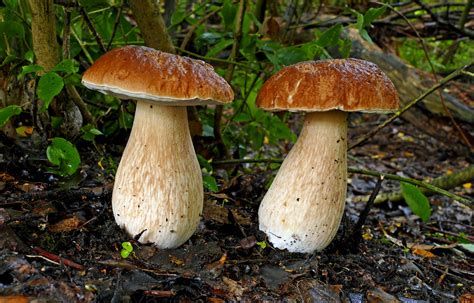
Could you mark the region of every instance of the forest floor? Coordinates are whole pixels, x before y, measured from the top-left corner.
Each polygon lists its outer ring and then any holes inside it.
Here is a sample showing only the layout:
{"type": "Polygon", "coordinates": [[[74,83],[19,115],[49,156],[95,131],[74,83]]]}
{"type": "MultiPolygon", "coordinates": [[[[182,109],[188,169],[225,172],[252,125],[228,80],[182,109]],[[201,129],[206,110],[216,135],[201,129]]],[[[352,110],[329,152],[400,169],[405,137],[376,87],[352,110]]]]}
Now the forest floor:
{"type": "MultiPolygon", "coordinates": [[[[402,202],[378,204],[372,208],[363,228],[361,243],[356,246],[345,240],[366,203],[354,202],[356,197],[369,195],[375,186],[376,178],[350,173],[345,219],[334,242],[325,251],[310,255],[290,253],[262,246],[265,236],[258,230],[257,211],[268,181],[276,171],[264,164],[244,164],[230,180],[219,179],[221,192],[207,193],[203,217],[196,233],[189,241],[177,249],[161,250],[134,242],[114,222],[111,206],[112,177],[100,168],[98,156],[93,151],[81,150],[83,170],[73,178],[65,181],[43,172],[46,163],[44,154],[33,156],[34,151],[25,145],[11,145],[0,139],[1,154],[0,183],[0,302],[56,302],[186,302],[273,301],[314,302],[474,302],[474,264],[472,248],[462,243],[473,242],[472,210],[443,196],[431,196],[432,216],[425,224],[402,202]],[[133,243],[133,253],[126,259],[121,257],[122,242],[133,243]]],[[[421,179],[432,178],[467,167],[472,161],[472,155],[460,155],[402,120],[384,129],[366,144],[350,151],[348,165],[421,179]]],[[[352,117],[348,137],[353,140],[377,125],[384,117],[357,115],[352,117]]],[[[468,183],[450,191],[473,198],[473,191],[468,183]]],[[[381,193],[397,190],[399,182],[383,181],[381,193]]],[[[217,176],[224,171],[216,167],[217,176]]],[[[118,159],[119,152],[110,153],[118,159]]]]}

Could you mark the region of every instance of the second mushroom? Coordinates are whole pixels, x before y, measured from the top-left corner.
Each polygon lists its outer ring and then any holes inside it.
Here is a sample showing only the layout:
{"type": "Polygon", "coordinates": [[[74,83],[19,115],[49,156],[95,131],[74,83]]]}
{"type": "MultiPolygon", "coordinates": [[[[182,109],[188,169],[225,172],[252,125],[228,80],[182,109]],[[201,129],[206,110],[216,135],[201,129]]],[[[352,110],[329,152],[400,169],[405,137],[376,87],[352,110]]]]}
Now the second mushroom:
{"type": "Polygon", "coordinates": [[[398,97],[394,85],[384,73],[373,63],[356,59],[309,61],[285,67],[266,81],[257,98],[257,106],[272,111],[294,111],[307,112],[302,130],[297,141],[284,161],[267,193],[261,203],[258,214],[260,229],[266,233],[270,241],[275,247],[293,252],[308,253],[324,249],[333,239],[338,229],[344,210],[347,182],[347,112],[359,111],[374,112],[389,112],[398,108],[398,97]]]}

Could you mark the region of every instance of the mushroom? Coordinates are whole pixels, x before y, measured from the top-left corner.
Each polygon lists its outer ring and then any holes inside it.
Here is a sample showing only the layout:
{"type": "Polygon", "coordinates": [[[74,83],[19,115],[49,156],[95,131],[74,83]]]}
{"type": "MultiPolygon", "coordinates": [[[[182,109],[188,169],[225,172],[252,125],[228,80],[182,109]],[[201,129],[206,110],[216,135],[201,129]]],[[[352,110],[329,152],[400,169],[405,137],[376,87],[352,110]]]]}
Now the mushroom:
{"type": "Polygon", "coordinates": [[[333,239],[338,229],[344,211],[347,183],[347,112],[357,111],[376,112],[388,112],[398,108],[398,96],[393,84],[383,72],[373,63],[356,59],[335,59],[330,60],[302,62],[282,69],[265,82],[257,98],[257,106],[270,111],[291,111],[306,112],[304,124],[298,139],[281,166],[272,184],[261,203],[258,214],[260,230],[266,233],[270,241],[275,247],[293,252],[309,253],[323,250],[333,239]]]}
{"type": "Polygon", "coordinates": [[[90,89],[125,99],[133,99],[137,101],[134,121],[130,136],[122,156],[115,178],[112,199],[112,206],[116,222],[132,236],[140,235],[139,241],[143,243],[153,242],[158,248],[173,248],[182,244],[191,237],[198,225],[203,206],[203,191],[201,170],[193,146],[188,125],[186,105],[224,104],[233,101],[233,91],[227,82],[215,72],[211,65],[201,61],[175,55],[140,46],[127,46],[112,50],[101,57],[83,74],[82,83],[90,89]]]}

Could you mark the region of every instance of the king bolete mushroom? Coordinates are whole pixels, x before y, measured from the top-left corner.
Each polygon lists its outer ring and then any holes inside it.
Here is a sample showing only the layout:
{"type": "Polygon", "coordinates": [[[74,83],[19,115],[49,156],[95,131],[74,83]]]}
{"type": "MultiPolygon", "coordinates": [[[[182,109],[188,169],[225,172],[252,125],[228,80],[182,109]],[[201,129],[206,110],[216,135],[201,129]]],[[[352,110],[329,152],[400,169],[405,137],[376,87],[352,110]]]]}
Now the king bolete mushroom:
{"type": "Polygon", "coordinates": [[[259,228],[266,233],[270,241],[275,247],[293,252],[308,253],[324,249],[333,239],[338,229],[344,210],[347,182],[347,112],[359,111],[372,112],[389,112],[398,108],[398,96],[393,84],[385,74],[373,63],[356,59],[336,59],[332,60],[302,62],[282,69],[265,82],[257,98],[257,105],[265,110],[276,111],[294,111],[307,112],[302,130],[297,141],[282,164],[272,184],[261,203],[259,210],[259,228]]]}
{"type": "Polygon", "coordinates": [[[175,55],[140,46],[127,46],[109,51],[98,59],[83,75],[82,82],[88,88],[121,98],[137,100],[135,116],[129,140],[124,151],[116,174],[112,198],[112,205],[116,222],[132,236],[142,233],[138,241],[144,243],[151,242],[160,248],[172,248],[183,244],[194,232],[199,222],[203,204],[203,191],[201,170],[199,166],[189,132],[186,105],[224,104],[233,101],[233,91],[227,82],[215,72],[212,66],[201,61],[175,55]]]}

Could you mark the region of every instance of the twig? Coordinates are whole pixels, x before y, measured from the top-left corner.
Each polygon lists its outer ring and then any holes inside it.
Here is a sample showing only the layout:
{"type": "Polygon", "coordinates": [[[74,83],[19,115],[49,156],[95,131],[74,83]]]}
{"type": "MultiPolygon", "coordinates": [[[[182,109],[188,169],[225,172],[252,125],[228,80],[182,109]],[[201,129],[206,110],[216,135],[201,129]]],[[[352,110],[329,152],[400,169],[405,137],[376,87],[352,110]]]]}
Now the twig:
{"type": "Polygon", "coordinates": [[[183,39],[183,40],[180,46],[180,49],[186,49],[186,47],[191,38],[198,26],[199,26],[205,22],[211,17],[213,16],[221,10],[222,10],[222,7],[219,7],[219,8],[209,13],[203,17],[197,22],[191,26],[183,39]]]}
{"type": "Polygon", "coordinates": [[[239,62],[227,59],[216,58],[214,57],[209,57],[198,54],[181,48],[176,48],[179,52],[184,53],[193,57],[204,60],[209,61],[211,61],[223,63],[230,64],[242,67],[242,68],[250,70],[257,70],[250,66],[239,62]]]}
{"type": "Polygon", "coordinates": [[[414,179],[391,174],[380,173],[380,172],[361,169],[353,168],[349,168],[347,172],[353,173],[373,176],[378,177],[382,175],[387,179],[403,182],[409,183],[415,185],[425,188],[439,194],[443,195],[459,202],[467,206],[472,209],[474,209],[473,201],[467,198],[457,195],[428,183],[414,179]]]}
{"type": "Polygon", "coordinates": [[[430,15],[433,20],[437,23],[441,25],[447,26],[447,27],[455,32],[465,35],[471,38],[472,39],[474,38],[474,34],[472,32],[468,31],[463,28],[459,28],[452,24],[442,19],[441,19],[435,14],[433,12],[429,7],[420,0],[415,0],[415,4],[416,3],[430,15]]]}
{"type": "MultiPolygon", "coordinates": [[[[447,108],[445,100],[443,95],[441,91],[437,91],[444,111],[450,119],[454,126],[458,131],[462,138],[470,149],[473,149],[469,141],[464,133],[462,129],[455,120],[452,114],[448,108],[447,108]]],[[[437,84],[438,81],[438,77],[429,55],[426,45],[418,32],[415,28],[410,22],[409,20],[403,17],[407,23],[415,32],[423,48],[424,54],[427,61],[430,66],[434,79],[437,84]]],[[[439,23],[441,20],[437,18],[429,8],[423,3],[419,0],[415,0],[415,2],[428,12],[435,21],[439,23]]],[[[456,29],[456,27],[448,23],[452,28],[456,29]]]]}
{"type": "Polygon", "coordinates": [[[107,50],[103,43],[103,42],[99,34],[96,30],[92,22],[87,14],[87,13],[83,7],[79,5],[79,11],[81,15],[85,21],[89,29],[93,35],[98,45],[103,53],[105,53],[107,50]]]}
{"type": "Polygon", "coordinates": [[[390,117],[377,127],[373,129],[361,138],[356,141],[357,142],[353,144],[347,149],[349,150],[360,145],[365,142],[376,134],[385,127],[391,123],[399,117],[405,112],[413,106],[444,85],[455,78],[462,74],[463,71],[468,69],[473,63],[470,64],[458,69],[439,81],[439,82],[427,90],[421,95],[409,103],[390,117]]]}
{"type": "MultiPolygon", "coordinates": [[[[430,184],[443,189],[447,190],[471,181],[474,177],[474,165],[470,165],[470,166],[464,169],[455,172],[449,175],[444,175],[437,178],[429,182],[430,184]]],[[[379,195],[375,201],[375,204],[384,203],[382,202],[390,201],[395,202],[403,200],[403,194],[399,191],[391,192],[379,195]]],[[[364,202],[368,201],[368,196],[359,196],[358,197],[354,197],[354,201],[359,202],[364,202]]],[[[434,193],[423,188],[422,191],[425,195],[430,195],[434,193]]]]}
{"type": "Polygon", "coordinates": [[[164,272],[162,271],[140,267],[126,260],[106,260],[102,261],[99,261],[96,263],[104,266],[115,267],[117,267],[122,268],[130,270],[138,270],[150,273],[152,273],[159,276],[174,277],[178,277],[179,275],[175,273],[164,272]]]}
{"type": "Polygon", "coordinates": [[[97,126],[94,118],[88,108],[86,104],[83,100],[82,98],[73,85],[66,85],[66,90],[68,94],[68,95],[71,99],[76,105],[84,118],[85,121],[93,125],[93,126],[97,126]]]}
{"type": "Polygon", "coordinates": [[[123,3],[122,2],[118,9],[114,23],[114,27],[109,41],[107,45],[106,50],[109,50],[115,37],[116,33],[120,20],[122,13],[122,7],[123,3]]]}
{"type": "Polygon", "coordinates": [[[46,251],[38,247],[33,248],[33,252],[34,251],[41,256],[42,256],[57,263],[63,264],[69,267],[79,270],[85,270],[84,266],[74,262],[68,259],[63,258],[59,256],[46,251]]]}
{"type": "Polygon", "coordinates": [[[375,199],[377,196],[381,188],[382,183],[384,179],[384,175],[380,175],[378,178],[377,182],[364,209],[360,214],[359,218],[356,224],[353,229],[351,239],[355,239],[356,243],[358,244],[361,238],[361,233],[362,227],[365,222],[370,210],[374,204],[375,199]]]}
{"type": "MultiPolygon", "coordinates": [[[[237,13],[235,19],[234,36],[234,40],[231,52],[228,58],[230,61],[234,61],[237,56],[242,35],[242,30],[246,0],[240,0],[237,13]]],[[[221,124],[223,109],[223,105],[218,105],[215,107],[214,118],[214,137],[217,143],[217,146],[219,150],[220,156],[226,158],[227,156],[227,148],[223,141],[221,130],[221,124]]],[[[229,64],[226,71],[224,78],[229,84],[233,77],[235,66],[234,64],[229,64]]]]}
{"type": "MultiPolygon", "coordinates": [[[[379,177],[383,175],[385,179],[387,179],[404,182],[419,186],[427,189],[439,194],[446,196],[463,204],[467,206],[472,209],[474,209],[473,203],[470,199],[457,195],[433,185],[428,183],[407,177],[403,177],[396,175],[383,173],[375,171],[368,170],[349,167],[348,170],[349,173],[353,173],[379,177]]],[[[229,160],[220,160],[209,162],[213,165],[219,165],[249,163],[281,163],[284,161],[281,159],[231,159],[229,160]]]]}

